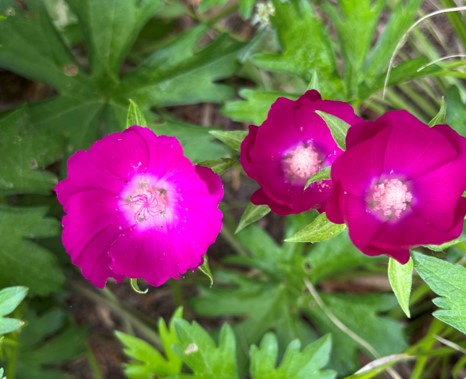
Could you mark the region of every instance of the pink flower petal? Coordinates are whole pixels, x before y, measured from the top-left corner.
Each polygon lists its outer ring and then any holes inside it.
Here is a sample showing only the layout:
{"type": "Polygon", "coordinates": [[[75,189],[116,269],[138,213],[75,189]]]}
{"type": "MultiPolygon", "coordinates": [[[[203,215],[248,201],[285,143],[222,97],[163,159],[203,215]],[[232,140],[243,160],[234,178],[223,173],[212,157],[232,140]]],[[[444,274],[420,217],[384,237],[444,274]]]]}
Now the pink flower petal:
{"type": "Polygon", "coordinates": [[[356,247],[363,251],[365,246],[369,245],[375,235],[381,226],[380,221],[372,214],[368,212],[366,202],[361,198],[348,193],[348,194],[344,196],[344,211],[346,215],[345,219],[348,226],[349,234],[350,238],[356,247]]]}
{"type": "Polygon", "coordinates": [[[81,268],[83,275],[96,286],[102,288],[108,278],[123,279],[108,268],[110,261],[108,254],[109,248],[119,234],[121,229],[125,228],[128,224],[117,209],[117,203],[115,197],[110,195],[107,191],[97,190],[86,190],[71,197],[67,204],[67,214],[63,219],[64,230],[62,236],[63,245],[70,256],[73,263],[81,268]]]}
{"type": "Polygon", "coordinates": [[[364,196],[370,184],[383,173],[384,154],[389,134],[389,130],[383,130],[372,138],[355,145],[337,158],[332,166],[331,173],[332,180],[335,182],[340,182],[344,191],[360,196],[364,196]]]}
{"type": "Polygon", "coordinates": [[[338,223],[347,222],[351,240],[366,255],[375,255],[386,254],[405,264],[409,259],[409,249],[424,244],[441,244],[458,237],[461,233],[466,212],[466,199],[461,197],[466,188],[466,139],[445,125],[430,128],[416,119],[405,111],[394,111],[386,114],[373,122],[360,123],[349,129],[347,140],[347,151],[340,155],[333,164],[331,175],[334,182],[334,188],[325,209],[330,220],[338,223]],[[367,197],[372,196],[375,187],[379,197],[367,197]]]}
{"type": "Polygon", "coordinates": [[[280,98],[273,104],[266,120],[260,127],[250,125],[248,134],[241,145],[240,161],[247,175],[256,181],[262,187],[252,196],[251,201],[256,204],[268,204],[273,211],[282,215],[298,213],[314,208],[319,210],[323,209],[331,191],[332,181],[323,181],[313,184],[304,190],[307,179],[321,169],[331,164],[342,151],[337,146],[326,123],[315,111],[322,110],[338,117],[342,116],[347,122],[357,122],[361,121],[347,103],[325,100],[321,100],[320,95],[317,91],[309,91],[295,101],[280,98]]]}
{"type": "Polygon", "coordinates": [[[441,166],[452,159],[456,158],[457,154],[450,142],[434,129],[429,128],[407,112],[405,111],[394,111],[388,112],[377,121],[389,124],[390,135],[387,141],[385,156],[384,171],[388,173],[401,174],[409,178],[415,178],[441,166]],[[409,127],[395,127],[395,125],[409,125],[409,127]]]}
{"type": "Polygon", "coordinates": [[[205,183],[207,186],[210,195],[218,202],[220,202],[224,195],[223,184],[219,176],[216,174],[209,168],[201,166],[196,166],[195,168],[196,172],[205,183]]]}
{"type": "Polygon", "coordinates": [[[84,276],[98,287],[103,287],[109,277],[119,281],[125,277],[146,279],[152,285],[159,285],[171,278],[179,279],[181,274],[200,265],[208,247],[214,242],[221,229],[222,212],[217,208],[223,195],[223,188],[219,177],[207,168],[194,166],[183,154],[181,146],[175,138],[155,135],[150,129],[134,126],[122,132],[112,134],[95,143],[89,150],[79,152],[71,158],[68,167],[68,177],[56,186],[57,195],[67,214],[63,219],[63,243],[74,264],[80,267],[84,276]]]}

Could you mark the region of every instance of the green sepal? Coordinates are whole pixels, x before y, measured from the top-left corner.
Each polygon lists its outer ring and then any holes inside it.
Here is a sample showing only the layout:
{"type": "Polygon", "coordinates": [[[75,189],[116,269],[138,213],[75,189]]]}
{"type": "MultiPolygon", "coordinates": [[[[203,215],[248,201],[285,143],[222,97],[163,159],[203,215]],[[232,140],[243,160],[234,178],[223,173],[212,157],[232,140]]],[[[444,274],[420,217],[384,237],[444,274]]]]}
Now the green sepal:
{"type": "Polygon", "coordinates": [[[236,152],[240,151],[241,144],[244,139],[248,133],[247,131],[227,131],[213,130],[208,132],[236,152]]]}
{"type": "Polygon", "coordinates": [[[305,185],[304,189],[307,189],[311,184],[322,180],[329,179],[330,179],[331,166],[327,166],[320,170],[309,178],[305,185]]]}
{"type": "Polygon", "coordinates": [[[438,112],[432,119],[428,124],[431,127],[436,126],[434,125],[445,124],[446,122],[446,105],[444,97],[442,97],[439,111],[438,112]]]}
{"type": "Polygon", "coordinates": [[[337,144],[342,150],[346,150],[346,135],[350,125],[341,119],[333,115],[320,111],[315,111],[326,123],[329,128],[332,135],[334,139],[337,144]]]}
{"type": "Polygon", "coordinates": [[[136,102],[130,99],[129,98],[129,102],[130,104],[128,110],[127,116],[126,127],[128,128],[134,125],[138,125],[143,127],[147,127],[147,122],[144,116],[136,102]]]}
{"type": "Polygon", "coordinates": [[[410,318],[409,302],[412,286],[412,282],[413,262],[411,258],[406,264],[402,265],[392,258],[390,257],[388,267],[388,276],[391,287],[396,297],[401,308],[408,318],[410,318]]]}
{"type": "Polygon", "coordinates": [[[235,231],[235,234],[239,232],[251,224],[261,219],[268,214],[272,210],[266,205],[256,205],[249,203],[241,217],[241,218],[235,231]]]}
{"type": "Polygon", "coordinates": [[[146,294],[148,293],[148,289],[147,287],[145,291],[141,290],[138,283],[138,279],[130,278],[130,284],[133,291],[138,294],[146,294]]]}
{"type": "Polygon", "coordinates": [[[200,267],[199,265],[199,270],[205,275],[209,278],[210,283],[210,287],[212,287],[214,283],[214,279],[208,262],[208,258],[205,254],[203,263],[200,267]]]}
{"type": "Polygon", "coordinates": [[[346,226],[345,224],[335,224],[329,221],[325,213],[321,213],[309,224],[304,228],[289,238],[285,239],[285,242],[307,242],[314,243],[324,241],[332,238],[336,236],[345,230],[346,226]]]}

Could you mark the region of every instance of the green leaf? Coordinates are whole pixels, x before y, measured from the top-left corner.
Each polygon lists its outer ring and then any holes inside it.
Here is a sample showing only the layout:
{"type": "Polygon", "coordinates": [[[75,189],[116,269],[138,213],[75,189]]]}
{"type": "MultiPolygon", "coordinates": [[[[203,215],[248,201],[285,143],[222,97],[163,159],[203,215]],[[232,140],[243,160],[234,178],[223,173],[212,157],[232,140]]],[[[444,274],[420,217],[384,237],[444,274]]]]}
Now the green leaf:
{"type": "Polygon", "coordinates": [[[240,10],[239,8],[240,13],[244,20],[245,19],[249,19],[251,15],[255,4],[255,0],[240,0],[240,10]]]}
{"type": "Polygon", "coordinates": [[[388,276],[391,287],[396,297],[401,308],[408,318],[410,317],[409,302],[411,291],[412,285],[412,281],[413,263],[411,259],[404,265],[402,265],[392,258],[390,257],[388,267],[388,276]]]}
{"type": "MultiPolygon", "coordinates": [[[[442,70],[440,66],[434,65],[429,66],[419,72],[419,68],[430,62],[427,57],[416,57],[418,58],[408,59],[403,61],[399,64],[393,67],[389,77],[388,86],[392,86],[418,78],[433,76],[437,73],[440,73],[442,70]]],[[[387,74],[383,73],[378,76],[370,79],[366,75],[366,84],[361,86],[359,89],[359,100],[364,100],[378,91],[384,88],[385,79],[387,74]]]]}
{"type": "Polygon", "coordinates": [[[144,108],[141,104],[164,106],[208,102],[219,103],[233,96],[235,91],[225,84],[219,84],[218,81],[228,77],[236,71],[238,64],[237,57],[243,47],[242,43],[231,41],[226,35],[222,35],[200,51],[195,51],[195,44],[202,34],[198,33],[204,29],[195,29],[189,32],[195,38],[183,39],[183,36],[173,42],[174,46],[168,46],[156,52],[128,75],[118,88],[118,98],[131,98],[144,108]],[[180,49],[185,49],[181,54],[180,49]],[[175,55],[183,54],[179,57],[175,55]],[[184,41],[188,40],[189,44],[184,41]]]}
{"type": "Polygon", "coordinates": [[[326,179],[330,179],[331,166],[327,166],[320,170],[315,174],[310,177],[306,183],[305,188],[306,189],[313,183],[326,179]]]}
{"type": "Polygon", "coordinates": [[[245,228],[251,224],[261,219],[268,214],[272,210],[266,205],[255,205],[249,202],[247,206],[243,213],[236,229],[234,233],[238,233],[245,228]]]}
{"type": "Polygon", "coordinates": [[[252,58],[253,63],[266,70],[291,74],[300,77],[307,85],[313,78],[314,72],[318,72],[321,83],[326,85],[322,90],[324,97],[330,97],[341,93],[341,84],[337,72],[334,54],[325,29],[321,21],[315,14],[310,3],[303,0],[288,2],[276,0],[272,2],[275,8],[275,14],[272,18],[272,24],[276,28],[281,48],[281,52],[277,54],[263,53],[256,54],[252,58]]]}
{"type": "MultiPolygon", "coordinates": [[[[286,244],[282,247],[278,246],[268,233],[254,224],[236,235],[237,241],[245,250],[244,257],[232,257],[228,261],[237,267],[238,265],[252,269],[257,273],[257,277],[251,278],[246,274],[241,274],[236,270],[215,270],[217,285],[212,289],[202,288],[200,297],[193,299],[192,304],[197,314],[212,317],[236,317],[240,320],[233,327],[237,336],[239,346],[247,346],[252,343],[257,343],[266,331],[274,330],[280,343],[287,344],[294,339],[299,339],[304,345],[315,339],[315,335],[304,320],[299,306],[307,303],[303,293],[305,273],[304,257],[300,254],[305,245],[297,244],[286,244]]],[[[309,219],[309,214],[289,217],[293,220],[306,219],[296,225],[288,226],[285,235],[304,225],[309,219]]]]}
{"type": "Polygon", "coordinates": [[[241,144],[244,139],[248,133],[247,131],[227,131],[213,130],[208,132],[236,152],[240,151],[241,144]]]}
{"type": "Polygon", "coordinates": [[[32,80],[45,83],[57,89],[62,93],[77,93],[86,92],[85,79],[79,71],[79,67],[70,51],[65,48],[65,43],[54,27],[47,12],[44,1],[27,0],[28,11],[26,16],[16,0],[2,0],[0,4],[0,14],[15,13],[0,23],[0,67],[8,69],[32,80]]]}
{"type": "Polygon", "coordinates": [[[147,122],[143,114],[139,108],[139,107],[134,101],[130,99],[129,101],[130,103],[128,111],[126,126],[129,127],[135,125],[146,127],[148,126],[147,122]]]}
{"type": "Polygon", "coordinates": [[[325,213],[321,213],[308,225],[303,229],[299,231],[295,234],[289,238],[285,239],[285,242],[309,242],[314,243],[324,241],[332,238],[336,236],[345,230],[346,226],[343,224],[334,224],[329,221],[325,213]]]}
{"type": "Polygon", "coordinates": [[[177,353],[181,356],[183,361],[193,373],[193,378],[237,379],[238,376],[236,358],[236,344],[234,334],[230,327],[226,324],[222,327],[219,336],[218,346],[207,332],[196,322],[190,323],[182,319],[175,319],[175,328],[179,341],[175,346],[177,353]]]}
{"type": "Polygon", "coordinates": [[[9,287],[4,289],[0,291],[0,336],[14,331],[18,329],[24,325],[24,322],[16,319],[8,318],[3,317],[13,312],[24,299],[27,293],[28,289],[25,287],[15,286],[17,287],[9,287]]]}
{"type": "Polygon", "coordinates": [[[346,135],[350,125],[341,119],[333,115],[320,111],[315,111],[326,123],[329,128],[334,139],[337,144],[342,150],[346,150],[346,135]]]}
{"type": "Polygon", "coordinates": [[[252,379],[280,379],[284,378],[289,379],[332,379],[336,377],[336,372],[328,370],[322,370],[329,361],[331,348],[331,340],[329,335],[323,337],[309,345],[301,352],[301,344],[299,340],[292,341],[287,347],[280,364],[277,363],[278,353],[278,344],[276,338],[272,333],[268,333],[263,338],[261,342],[260,347],[252,346],[250,350],[251,363],[251,367],[250,371],[252,379]]]}
{"type": "Polygon", "coordinates": [[[174,119],[168,119],[162,124],[156,124],[150,128],[158,135],[164,135],[176,137],[183,147],[184,154],[192,161],[197,163],[202,161],[222,159],[224,157],[229,154],[229,149],[220,143],[208,132],[213,129],[179,121],[174,119]]]}
{"type": "Polygon", "coordinates": [[[306,260],[311,268],[309,279],[314,283],[318,283],[326,278],[339,277],[354,271],[360,267],[366,267],[375,265],[385,259],[382,257],[368,257],[355,248],[348,236],[347,230],[329,240],[313,245],[312,249],[306,260]]]}
{"type": "Polygon", "coordinates": [[[391,53],[395,50],[396,46],[402,38],[405,33],[414,22],[421,4],[423,0],[409,0],[405,1],[398,1],[395,7],[388,13],[389,19],[376,43],[374,48],[370,52],[368,61],[366,67],[366,79],[370,82],[376,77],[387,71],[391,53]]]}
{"type": "Polygon", "coordinates": [[[205,12],[209,10],[213,7],[216,6],[223,7],[225,4],[227,0],[201,0],[198,6],[198,11],[201,12],[205,12]]]}
{"type": "Polygon", "coordinates": [[[460,237],[448,242],[444,243],[440,245],[423,245],[427,248],[431,250],[436,252],[440,252],[444,251],[450,247],[454,246],[463,242],[466,242],[466,237],[465,235],[461,235],[460,237]]]}
{"type": "Polygon", "coordinates": [[[235,94],[231,87],[217,82],[232,75],[238,65],[237,56],[245,44],[233,41],[225,34],[204,48],[198,49],[198,40],[210,29],[205,25],[200,25],[159,45],[163,46],[150,55],[132,70],[119,77],[121,64],[124,60],[140,30],[157,9],[171,6],[160,1],[144,0],[102,0],[97,3],[87,0],[70,0],[69,4],[77,15],[89,56],[90,70],[89,74],[75,62],[71,49],[53,26],[43,2],[27,0],[28,11],[24,11],[14,0],[7,0],[0,5],[0,9],[13,7],[15,15],[2,22],[0,28],[0,67],[4,67],[36,81],[44,82],[57,90],[58,95],[45,101],[31,105],[28,109],[32,124],[42,130],[46,130],[52,136],[66,136],[70,142],[70,151],[89,147],[91,143],[104,134],[125,129],[128,99],[132,97],[145,114],[153,107],[209,101],[220,102],[235,94]]]}
{"type": "Polygon", "coordinates": [[[384,0],[342,0],[338,2],[339,13],[333,4],[324,3],[324,8],[330,16],[336,28],[340,42],[344,58],[345,70],[346,77],[350,79],[353,86],[357,86],[361,80],[364,74],[364,66],[367,54],[370,48],[379,19],[384,4],[384,0]]]}
{"type": "Polygon", "coordinates": [[[22,302],[26,295],[28,290],[27,287],[17,286],[15,287],[11,287],[5,288],[0,291],[0,316],[4,316],[9,314],[22,302]]]}
{"type": "Polygon", "coordinates": [[[87,0],[66,0],[80,20],[80,25],[89,54],[91,70],[97,75],[105,74],[111,77],[116,77],[122,63],[139,32],[149,18],[154,15],[156,11],[162,5],[160,0],[128,0],[124,1],[114,0],[103,0],[99,1],[87,0]]]}
{"type": "Polygon", "coordinates": [[[46,171],[45,168],[57,159],[63,146],[63,139],[44,131],[40,131],[30,126],[28,120],[23,111],[18,111],[0,120],[0,132],[2,136],[0,139],[0,161],[2,162],[0,166],[0,195],[9,195],[21,193],[31,193],[48,194],[53,187],[57,182],[56,177],[51,173],[46,171]]]}
{"type": "Polygon", "coordinates": [[[74,360],[84,352],[84,343],[88,333],[86,329],[72,324],[67,321],[64,311],[60,309],[50,309],[43,313],[38,315],[30,311],[26,312],[26,319],[27,325],[22,331],[19,337],[19,346],[17,366],[17,378],[38,379],[48,378],[59,379],[65,379],[68,377],[63,373],[62,366],[74,360]]]}
{"type": "Polygon", "coordinates": [[[201,166],[209,167],[210,168],[216,173],[219,175],[223,174],[224,172],[238,163],[239,162],[235,159],[229,158],[219,158],[221,159],[202,161],[198,163],[201,166]]]}
{"type": "Polygon", "coordinates": [[[178,308],[173,315],[170,321],[168,329],[164,319],[159,317],[158,325],[158,329],[165,357],[154,347],[145,341],[134,336],[118,331],[114,332],[116,336],[123,345],[125,354],[130,360],[124,364],[124,371],[127,377],[131,379],[141,379],[155,377],[164,377],[179,374],[182,366],[182,361],[174,352],[172,348],[178,341],[175,331],[174,324],[174,320],[182,317],[182,308],[178,308]]]}
{"type": "Polygon", "coordinates": [[[446,122],[446,106],[445,102],[444,97],[442,97],[441,104],[439,111],[432,119],[428,124],[430,127],[441,124],[445,124],[446,122]]]}
{"type": "Polygon", "coordinates": [[[243,89],[239,93],[244,100],[238,100],[227,102],[222,109],[222,113],[235,121],[246,122],[251,122],[256,125],[260,125],[266,118],[271,105],[280,97],[285,97],[293,100],[297,98],[298,96],[291,94],[287,94],[283,92],[274,92],[257,90],[243,89]]]}
{"type": "Polygon", "coordinates": [[[55,236],[59,233],[59,224],[56,220],[44,217],[47,210],[43,208],[17,208],[0,205],[0,229],[2,233],[0,247],[0,287],[15,285],[23,285],[29,287],[32,294],[45,295],[58,290],[63,282],[64,276],[57,265],[55,257],[49,251],[35,243],[31,239],[55,236]]]}
{"type": "Polygon", "coordinates": [[[460,265],[454,264],[416,252],[413,252],[412,256],[414,261],[414,266],[417,272],[430,288],[439,296],[433,300],[434,304],[441,308],[433,313],[436,318],[466,334],[466,268],[460,265]]]}
{"type": "Polygon", "coordinates": [[[212,287],[214,283],[214,279],[208,262],[208,258],[205,254],[203,263],[200,267],[199,265],[199,270],[205,275],[207,276],[210,282],[210,287],[212,287]]]}
{"type": "MultiPolygon", "coordinates": [[[[381,316],[380,313],[384,314],[395,307],[397,303],[394,296],[381,294],[361,295],[355,295],[347,293],[339,294],[335,293],[331,294],[321,293],[321,298],[328,308],[338,320],[376,350],[378,357],[401,353],[407,346],[404,335],[402,324],[386,316],[381,316]]],[[[331,333],[333,344],[332,356],[329,366],[337,370],[341,374],[355,371],[360,366],[357,359],[359,350],[371,355],[365,349],[341,330],[317,307],[310,307],[307,313],[313,323],[317,324],[322,333],[331,333]]]]}
{"type": "MultiPolygon", "coordinates": [[[[107,133],[125,129],[125,116],[116,122],[112,123],[104,122],[106,114],[110,110],[105,103],[101,100],[92,96],[85,100],[64,96],[59,96],[37,103],[31,105],[27,108],[27,112],[32,124],[37,128],[38,132],[43,131],[47,134],[64,137],[68,143],[69,150],[86,149],[97,139],[101,136],[101,129],[102,123],[104,123],[104,132],[107,133]]],[[[127,111],[126,107],[121,110],[127,111]]]]}
{"type": "Polygon", "coordinates": [[[452,86],[447,89],[446,94],[446,106],[447,110],[446,119],[447,123],[460,134],[463,136],[466,136],[466,125],[464,121],[466,118],[466,106],[463,102],[458,88],[454,86],[452,86]]]}
{"type": "Polygon", "coordinates": [[[24,326],[24,322],[20,320],[6,317],[7,318],[1,317],[0,320],[0,335],[3,335],[17,330],[23,326],[24,326]]]}

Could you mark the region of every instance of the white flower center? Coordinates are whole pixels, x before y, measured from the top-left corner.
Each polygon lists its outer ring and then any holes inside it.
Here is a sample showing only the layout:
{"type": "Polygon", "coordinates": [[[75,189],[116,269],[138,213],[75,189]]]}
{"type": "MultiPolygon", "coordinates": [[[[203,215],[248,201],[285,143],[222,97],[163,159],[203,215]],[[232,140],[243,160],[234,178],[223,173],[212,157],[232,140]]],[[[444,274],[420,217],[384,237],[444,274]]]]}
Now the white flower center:
{"type": "Polygon", "coordinates": [[[320,155],[316,149],[312,144],[301,144],[289,150],[285,153],[282,162],[283,171],[287,179],[292,183],[301,184],[305,183],[309,178],[320,170],[322,162],[320,155]]]}
{"type": "Polygon", "coordinates": [[[122,193],[120,203],[119,201],[120,208],[125,214],[129,222],[137,224],[142,227],[159,226],[165,224],[173,219],[173,191],[169,183],[159,180],[154,177],[146,175],[136,175],[128,184],[122,193]]]}
{"type": "Polygon", "coordinates": [[[371,211],[384,220],[397,220],[409,209],[413,200],[413,195],[408,187],[407,183],[397,178],[388,178],[375,182],[370,188],[367,200],[367,203],[371,211]]]}

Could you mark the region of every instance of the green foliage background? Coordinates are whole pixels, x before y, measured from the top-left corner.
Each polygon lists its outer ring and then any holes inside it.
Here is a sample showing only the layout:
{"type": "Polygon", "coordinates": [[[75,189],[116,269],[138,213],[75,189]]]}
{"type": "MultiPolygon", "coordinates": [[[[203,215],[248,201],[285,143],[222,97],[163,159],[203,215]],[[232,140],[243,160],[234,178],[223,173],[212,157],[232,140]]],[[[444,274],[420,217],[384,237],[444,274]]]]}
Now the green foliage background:
{"type": "MultiPolygon", "coordinates": [[[[0,332],[5,335],[1,355],[8,378],[67,378],[63,367],[83,358],[93,378],[104,378],[107,368],[98,363],[88,326],[77,326],[76,311],[68,309],[67,303],[78,296],[114,315],[123,329],[108,344],[122,343],[127,359],[122,368],[128,378],[337,378],[369,378],[401,368],[414,379],[465,376],[466,290],[464,235],[447,245],[419,247],[413,254],[413,265],[401,268],[384,258],[368,258],[352,247],[344,227],[331,224],[325,216],[311,212],[278,220],[266,206],[254,207],[243,193],[237,201],[232,194],[239,176],[238,151],[248,123],[261,124],[270,106],[280,95],[294,99],[308,89],[317,88],[325,98],[349,101],[367,118],[393,108],[404,108],[426,122],[448,123],[462,135],[466,135],[464,58],[429,63],[457,53],[455,46],[466,48],[466,24],[462,13],[450,12],[439,32],[435,17],[427,18],[420,27],[406,33],[415,21],[430,11],[423,0],[341,0],[337,1],[273,0],[265,8],[251,0],[190,2],[153,0],[0,0],[0,68],[49,88],[52,95],[17,106],[8,104],[0,114],[0,288],[10,287],[0,291],[0,332]],[[207,165],[222,175],[230,194],[224,201],[225,224],[214,254],[210,254],[214,283],[212,288],[199,273],[150,291],[170,291],[169,310],[146,314],[137,310],[143,299],[129,304],[112,285],[102,292],[90,288],[71,265],[61,245],[59,220],[62,212],[54,197],[53,186],[66,175],[66,159],[77,150],[88,148],[97,138],[136,123],[150,127],[155,133],[177,136],[190,160],[207,165]],[[217,115],[212,123],[182,118],[187,105],[207,106],[217,115]],[[394,53],[397,59],[389,74],[384,98],[382,92],[391,60],[394,53]],[[161,317],[155,332],[153,317],[173,315],[168,325],[161,317]],[[360,283],[384,279],[382,289],[360,283]],[[274,9],[267,17],[258,17],[259,9],[274,9]],[[193,322],[183,319],[180,304],[193,322]],[[230,28],[231,19],[244,29],[230,28]],[[455,40],[456,45],[449,43],[443,32],[455,40]],[[373,363],[360,371],[363,361],[373,363]]],[[[347,127],[323,114],[342,147],[347,127]]],[[[453,0],[440,0],[442,8],[455,7],[453,0]]],[[[314,181],[328,176],[328,172],[320,172],[314,181]]]]}

